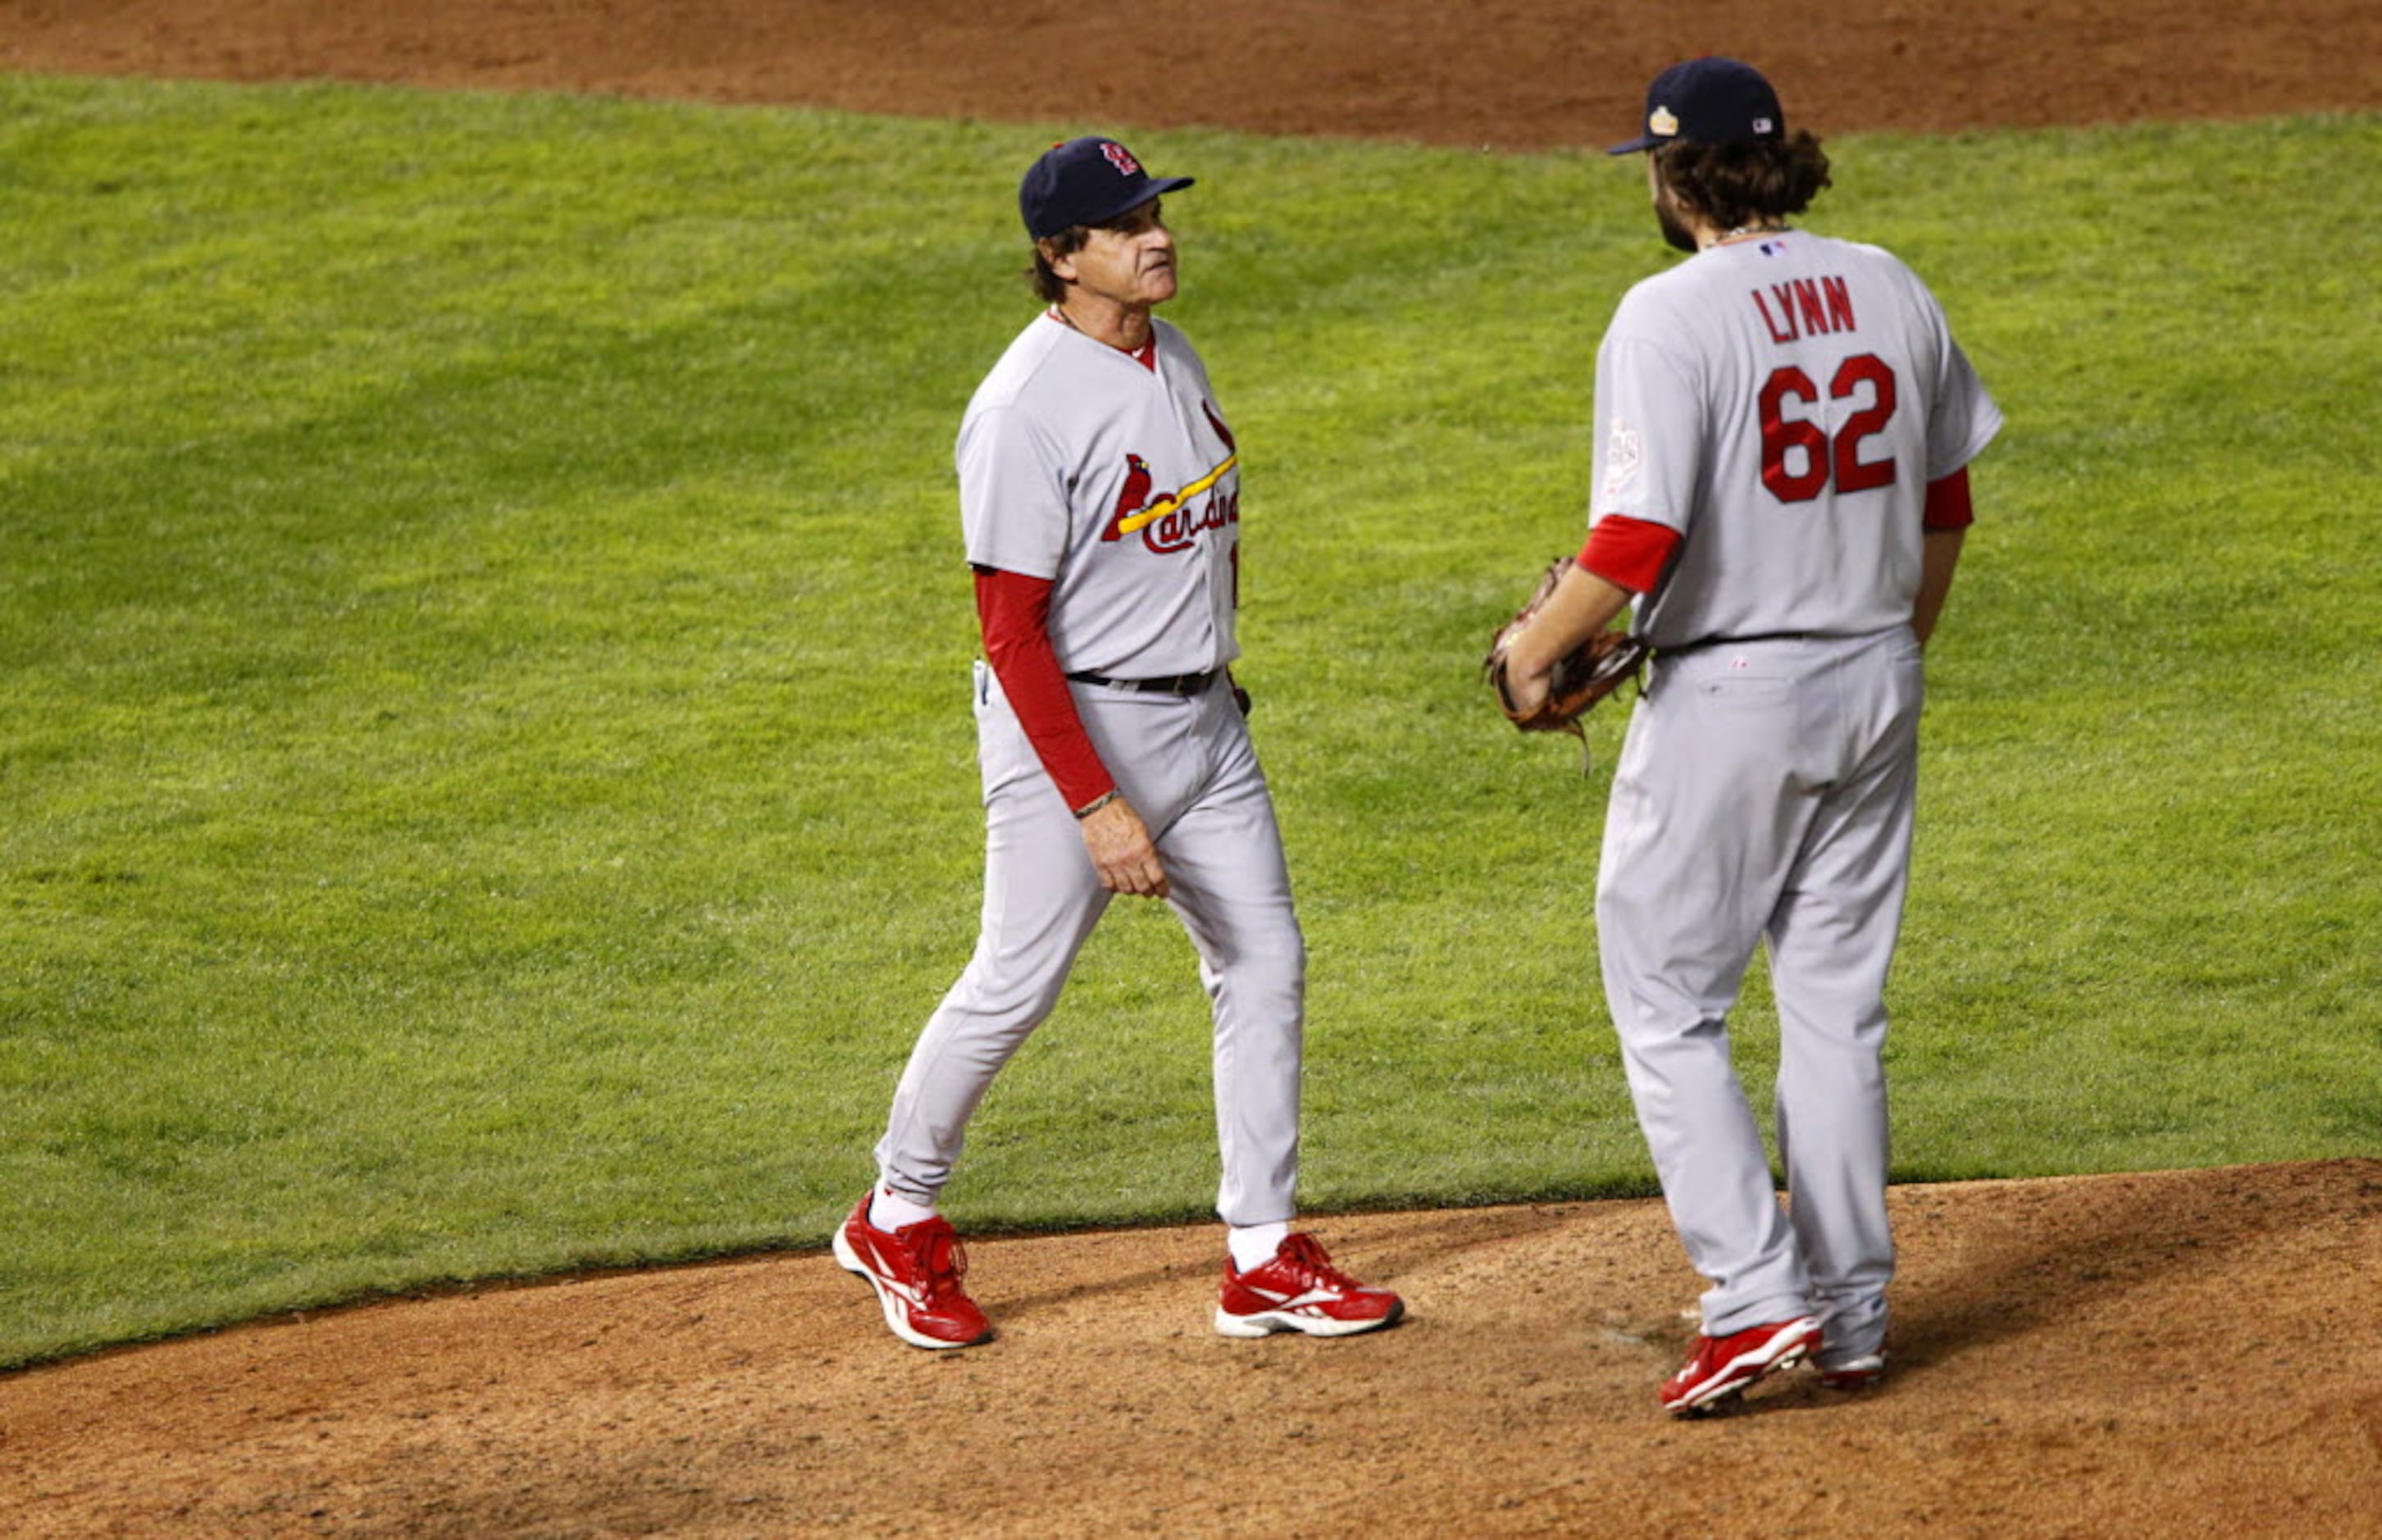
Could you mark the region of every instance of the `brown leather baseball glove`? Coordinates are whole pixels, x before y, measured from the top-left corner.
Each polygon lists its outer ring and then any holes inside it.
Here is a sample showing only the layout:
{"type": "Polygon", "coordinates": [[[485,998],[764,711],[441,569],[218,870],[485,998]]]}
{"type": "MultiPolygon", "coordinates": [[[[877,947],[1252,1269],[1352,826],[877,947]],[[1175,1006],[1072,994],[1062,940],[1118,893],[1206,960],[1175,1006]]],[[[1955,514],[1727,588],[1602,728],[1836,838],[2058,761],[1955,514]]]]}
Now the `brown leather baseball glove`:
{"type": "Polygon", "coordinates": [[[1587,640],[1554,664],[1546,698],[1528,713],[1516,709],[1505,679],[1505,656],[1513,639],[1544,605],[1574,561],[1566,555],[1552,561],[1524,607],[1495,633],[1483,664],[1484,677],[1494,689],[1501,709],[1520,732],[1565,732],[1586,742],[1579,718],[1628,680],[1637,676],[1650,650],[1648,644],[1620,629],[1608,630],[1587,640]]]}

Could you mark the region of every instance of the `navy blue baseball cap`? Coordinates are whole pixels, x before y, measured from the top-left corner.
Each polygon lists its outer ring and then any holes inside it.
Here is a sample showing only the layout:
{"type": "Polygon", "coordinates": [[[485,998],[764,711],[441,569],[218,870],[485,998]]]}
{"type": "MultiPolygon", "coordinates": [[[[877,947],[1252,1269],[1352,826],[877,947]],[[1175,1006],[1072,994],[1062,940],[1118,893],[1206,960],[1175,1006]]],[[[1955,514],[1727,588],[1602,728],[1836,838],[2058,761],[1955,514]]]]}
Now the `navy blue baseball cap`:
{"type": "Polygon", "coordinates": [[[1121,143],[1100,136],[1086,136],[1057,144],[1042,155],[1025,174],[1019,190],[1020,209],[1027,232],[1036,240],[1055,236],[1074,226],[1099,226],[1163,193],[1193,185],[1192,178],[1152,178],[1121,143]]]}
{"type": "Polygon", "coordinates": [[[1675,65],[1656,77],[1648,89],[1643,131],[1639,137],[1611,147],[1608,154],[1623,155],[1673,142],[1726,143],[1780,140],[1785,134],[1784,116],[1777,95],[1768,80],[1750,65],[1725,57],[1707,56],[1675,65]]]}

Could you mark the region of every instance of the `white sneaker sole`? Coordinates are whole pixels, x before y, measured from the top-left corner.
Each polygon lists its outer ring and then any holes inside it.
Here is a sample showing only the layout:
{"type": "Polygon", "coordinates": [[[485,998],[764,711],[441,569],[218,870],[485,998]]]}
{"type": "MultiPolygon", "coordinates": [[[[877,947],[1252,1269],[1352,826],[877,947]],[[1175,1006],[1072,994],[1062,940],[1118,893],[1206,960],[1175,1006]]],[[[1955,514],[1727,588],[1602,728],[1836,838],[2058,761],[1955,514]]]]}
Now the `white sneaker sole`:
{"type": "Polygon", "coordinates": [[[1359,1334],[1386,1327],[1403,1318],[1403,1301],[1379,1319],[1351,1320],[1309,1316],[1283,1312],[1265,1312],[1244,1315],[1231,1312],[1219,1306],[1213,1324],[1218,1335],[1237,1338],[1259,1338],[1280,1332],[1293,1332],[1313,1337],[1332,1337],[1359,1334]]]}
{"type": "Polygon", "coordinates": [[[1830,1388],[1839,1390],[1860,1390],[1874,1386],[1884,1378],[1886,1366],[1886,1357],[1882,1352],[1859,1357],[1832,1364],[1823,1360],[1818,1366],[1822,1382],[1830,1388]]]}
{"type": "Polygon", "coordinates": [[[831,1250],[840,1265],[866,1281],[878,1298],[888,1326],[902,1342],[926,1350],[952,1350],[977,1345],[990,1339],[990,1332],[972,1342],[954,1342],[928,1337],[908,1324],[906,1310],[901,1296],[890,1288],[859,1257],[847,1241],[840,1225],[832,1237],[831,1250]]]}

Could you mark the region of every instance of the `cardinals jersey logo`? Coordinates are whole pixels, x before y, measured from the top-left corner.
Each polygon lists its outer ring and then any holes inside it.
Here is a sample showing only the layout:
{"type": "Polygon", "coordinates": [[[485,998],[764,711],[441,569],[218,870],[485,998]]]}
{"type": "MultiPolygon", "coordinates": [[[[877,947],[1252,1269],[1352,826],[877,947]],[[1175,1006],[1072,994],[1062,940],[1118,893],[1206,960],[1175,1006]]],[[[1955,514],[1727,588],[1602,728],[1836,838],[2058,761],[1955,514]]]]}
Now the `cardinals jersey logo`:
{"type": "Polygon", "coordinates": [[[1206,531],[1238,523],[1237,492],[1216,492],[1203,507],[1194,508],[1194,501],[1210,491],[1237,465],[1237,454],[1211,410],[1209,418],[1226,440],[1227,457],[1200,477],[1178,490],[1150,497],[1153,476],[1143,456],[1126,454],[1126,475],[1100,539],[1105,543],[1116,542],[1125,536],[1139,533],[1147,548],[1157,554],[1171,554],[1189,549],[1198,535],[1206,531]]]}

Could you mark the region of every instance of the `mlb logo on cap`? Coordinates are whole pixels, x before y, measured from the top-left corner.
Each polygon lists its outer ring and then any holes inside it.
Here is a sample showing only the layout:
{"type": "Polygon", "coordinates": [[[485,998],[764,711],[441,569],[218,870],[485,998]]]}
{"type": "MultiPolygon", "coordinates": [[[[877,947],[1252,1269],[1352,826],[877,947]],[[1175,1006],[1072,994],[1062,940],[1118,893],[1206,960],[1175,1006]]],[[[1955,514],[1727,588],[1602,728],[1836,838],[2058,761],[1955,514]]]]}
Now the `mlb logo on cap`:
{"type": "Polygon", "coordinates": [[[1051,147],[1029,168],[1021,184],[1019,197],[1021,214],[1029,235],[1038,240],[1074,227],[1101,225],[1165,192],[1194,184],[1192,178],[1152,178],[1124,145],[1100,136],[1085,136],[1051,147]]]}
{"type": "Polygon", "coordinates": [[[1660,74],[1647,91],[1644,131],[1637,138],[1611,147],[1610,154],[1629,154],[1673,142],[1725,143],[1780,140],[1784,134],[1784,113],[1773,86],[1753,67],[1736,60],[1711,55],[1676,65],[1660,74]]]}

